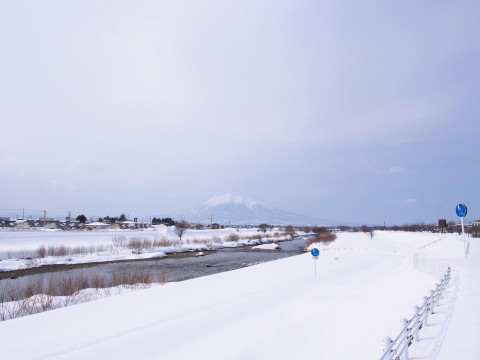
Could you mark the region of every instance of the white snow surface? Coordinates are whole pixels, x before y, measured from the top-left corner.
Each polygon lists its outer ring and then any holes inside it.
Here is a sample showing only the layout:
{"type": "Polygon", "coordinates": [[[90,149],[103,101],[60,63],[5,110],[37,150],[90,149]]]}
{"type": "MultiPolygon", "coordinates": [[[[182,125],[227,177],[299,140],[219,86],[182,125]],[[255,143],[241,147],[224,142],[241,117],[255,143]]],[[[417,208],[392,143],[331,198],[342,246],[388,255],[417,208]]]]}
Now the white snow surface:
{"type": "Polygon", "coordinates": [[[438,310],[436,320],[420,332],[420,342],[411,346],[410,353],[414,359],[478,359],[477,343],[480,317],[478,307],[480,264],[479,239],[471,239],[470,255],[465,259],[463,239],[458,235],[424,234],[392,232],[375,232],[373,239],[363,233],[339,233],[336,241],[329,246],[315,245],[321,251],[318,261],[306,254],[186,281],[173,283],[16,319],[0,322],[1,359],[223,359],[378,359],[382,353],[382,341],[385,336],[395,338],[400,330],[400,318],[412,316],[412,307],[421,303],[434,287],[437,279],[428,272],[413,269],[413,254],[431,263],[448,264],[458,279],[448,292],[449,310],[438,310]]]}
{"type": "Polygon", "coordinates": [[[252,247],[252,249],[269,250],[275,250],[279,249],[280,246],[279,245],[274,243],[269,243],[271,244],[264,244],[252,247]]]}

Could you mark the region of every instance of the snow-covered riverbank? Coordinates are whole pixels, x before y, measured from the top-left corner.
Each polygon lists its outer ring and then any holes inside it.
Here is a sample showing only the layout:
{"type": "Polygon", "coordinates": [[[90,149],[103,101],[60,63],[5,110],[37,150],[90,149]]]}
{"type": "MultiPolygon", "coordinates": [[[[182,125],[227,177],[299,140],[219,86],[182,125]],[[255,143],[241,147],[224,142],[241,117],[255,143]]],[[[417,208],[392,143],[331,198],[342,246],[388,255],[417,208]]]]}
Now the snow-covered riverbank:
{"type": "MultiPolygon", "coordinates": [[[[103,262],[123,260],[134,260],[160,258],[174,253],[194,251],[215,250],[226,247],[233,247],[252,246],[287,240],[289,238],[277,232],[260,233],[257,229],[235,229],[231,228],[215,230],[187,230],[181,242],[171,226],[160,230],[134,231],[97,231],[77,232],[57,231],[53,232],[37,231],[0,231],[0,271],[18,270],[46,265],[75,264],[103,262]]],[[[273,245],[264,249],[276,249],[273,245]]]]}
{"type": "Polygon", "coordinates": [[[317,262],[317,279],[314,275],[314,260],[307,254],[205,277],[174,283],[0,323],[0,337],[2,341],[2,356],[19,360],[37,358],[76,359],[132,358],[153,359],[163,358],[172,359],[292,359],[373,359],[381,357],[384,336],[395,337],[400,329],[400,318],[411,316],[413,305],[419,305],[438,280],[431,273],[412,269],[414,254],[422,259],[450,265],[460,285],[449,290],[449,297],[453,298],[450,318],[440,312],[438,320],[420,333],[420,342],[411,347],[410,356],[427,360],[434,349],[440,359],[476,359],[479,353],[475,350],[479,313],[475,300],[479,294],[478,278],[480,269],[477,239],[471,239],[471,253],[469,258],[464,257],[462,239],[457,235],[376,232],[373,239],[364,234],[343,233],[328,247],[318,246],[321,252],[317,262]]]}

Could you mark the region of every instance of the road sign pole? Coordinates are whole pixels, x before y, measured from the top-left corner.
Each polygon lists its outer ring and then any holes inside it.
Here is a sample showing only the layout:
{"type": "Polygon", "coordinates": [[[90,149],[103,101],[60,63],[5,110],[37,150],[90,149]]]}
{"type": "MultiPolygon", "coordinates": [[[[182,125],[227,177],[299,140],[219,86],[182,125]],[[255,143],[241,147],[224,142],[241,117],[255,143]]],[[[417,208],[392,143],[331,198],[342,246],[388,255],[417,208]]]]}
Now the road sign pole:
{"type": "Polygon", "coordinates": [[[467,256],[467,252],[465,236],[464,223],[464,217],[467,215],[468,211],[467,207],[465,204],[461,203],[456,206],[456,213],[461,219],[462,230],[462,234],[464,242],[464,252],[466,258],[467,256]]]}
{"type": "Polygon", "coordinates": [[[315,273],[315,278],[317,277],[316,264],[317,259],[318,261],[318,257],[320,253],[320,252],[317,248],[313,248],[310,252],[314,260],[315,264],[314,263],[315,273]]]}

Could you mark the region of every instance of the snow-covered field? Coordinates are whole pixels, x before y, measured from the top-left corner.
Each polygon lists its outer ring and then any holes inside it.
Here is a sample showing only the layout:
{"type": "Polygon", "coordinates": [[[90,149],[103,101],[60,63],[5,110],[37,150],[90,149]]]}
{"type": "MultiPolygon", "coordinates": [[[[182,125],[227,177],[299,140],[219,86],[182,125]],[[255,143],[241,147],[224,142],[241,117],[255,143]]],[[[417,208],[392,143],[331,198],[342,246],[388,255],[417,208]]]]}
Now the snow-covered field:
{"type": "MultiPolygon", "coordinates": [[[[275,231],[266,232],[261,240],[247,238],[261,235],[257,228],[245,229],[238,229],[230,228],[214,230],[188,230],[182,237],[181,243],[173,227],[159,227],[155,229],[132,231],[53,231],[0,231],[0,271],[14,270],[56,264],[71,264],[155,258],[163,257],[167,254],[189,251],[199,251],[209,249],[217,249],[223,247],[239,247],[249,245],[257,245],[285,239],[285,237],[279,237],[273,238],[275,231]],[[149,246],[132,250],[125,245],[132,239],[145,240],[150,242],[159,241],[172,242],[172,244],[160,246],[149,246]],[[37,253],[42,246],[46,254],[51,250],[58,255],[38,257],[37,253]],[[112,239],[124,237],[124,245],[120,246],[112,239]],[[233,235],[239,238],[233,241],[228,237],[233,235]],[[69,254],[59,256],[62,251],[69,254]]],[[[275,249],[271,245],[265,249],[275,249]]]]}
{"type": "Polygon", "coordinates": [[[420,341],[409,349],[413,359],[477,359],[479,352],[476,348],[480,319],[478,307],[480,260],[478,239],[471,239],[470,255],[465,259],[463,239],[457,235],[376,232],[373,238],[361,233],[339,233],[336,241],[327,247],[319,246],[321,251],[318,261],[307,254],[182,282],[177,282],[21,318],[0,322],[1,358],[11,359],[244,359],[378,359],[382,353],[384,336],[396,337],[400,329],[400,318],[412,316],[412,306],[421,304],[425,295],[429,295],[437,280],[433,265],[451,266],[455,280],[434,320],[420,332],[420,341]],[[413,269],[414,253],[426,266],[419,271],[413,269]]]}

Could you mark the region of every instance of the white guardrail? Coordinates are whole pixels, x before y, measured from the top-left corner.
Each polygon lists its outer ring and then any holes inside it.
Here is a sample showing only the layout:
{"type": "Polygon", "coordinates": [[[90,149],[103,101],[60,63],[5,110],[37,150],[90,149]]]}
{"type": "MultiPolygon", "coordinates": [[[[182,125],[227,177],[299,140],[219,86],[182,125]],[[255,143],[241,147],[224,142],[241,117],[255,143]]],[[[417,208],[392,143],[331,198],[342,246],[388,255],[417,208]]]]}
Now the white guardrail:
{"type": "Polygon", "coordinates": [[[436,289],[431,291],[431,295],[428,297],[424,297],[425,301],[421,307],[415,306],[414,311],[415,313],[411,319],[407,320],[406,318],[402,319],[404,325],[399,335],[393,340],[389,337],[384,338],[384,353],[380,360],[409,360],[408,347],[414,342],[419,342],[419,331],[422,327],[427,326],[427,320],[429,315],[434,313],[434,308],[442,297],[449,283],[451,276],[451,271],[449,267],[447,271],[441,280],[437,285],[436,289]]]}

